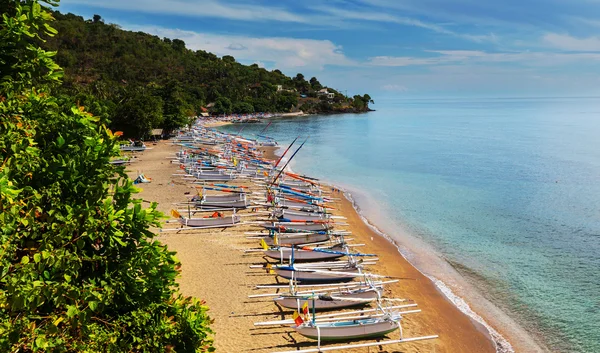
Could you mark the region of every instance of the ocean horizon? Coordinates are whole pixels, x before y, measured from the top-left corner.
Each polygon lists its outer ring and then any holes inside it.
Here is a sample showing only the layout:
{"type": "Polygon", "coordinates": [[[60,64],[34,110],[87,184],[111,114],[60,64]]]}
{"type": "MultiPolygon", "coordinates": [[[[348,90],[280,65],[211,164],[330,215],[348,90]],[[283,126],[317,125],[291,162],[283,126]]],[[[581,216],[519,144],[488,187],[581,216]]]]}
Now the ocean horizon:
{"type": "MultiPolygon", "coordinates": [[[[274,138],[285,148],[295,137],[301,136],[293,151],[305,137],[309,140],[293,160],[293,169],[340,186],[349,191],[361,214],[379,230],[399,244],[403,255],[438,285],[460,307],[464,298],[474,312],[472,316],[480,315],[513,339],[520,334],[523,341],[532,338],[542,349],[565,352],[600,352],[600,198],[600,150],[594,148],[600,132],[600,99],[592,97],[580,98],[539,97],[535,98],[464,98],[376,99],[375,111],[364,114],[319,115],[273,120],[265,134],[274,138]]],[[[265,127],[266,123],[244,124],[243,136],[252,137],[265,127]]],[[[229,133],[240,131],[241,125],[230,125],[218,128],[229,133]]]]}

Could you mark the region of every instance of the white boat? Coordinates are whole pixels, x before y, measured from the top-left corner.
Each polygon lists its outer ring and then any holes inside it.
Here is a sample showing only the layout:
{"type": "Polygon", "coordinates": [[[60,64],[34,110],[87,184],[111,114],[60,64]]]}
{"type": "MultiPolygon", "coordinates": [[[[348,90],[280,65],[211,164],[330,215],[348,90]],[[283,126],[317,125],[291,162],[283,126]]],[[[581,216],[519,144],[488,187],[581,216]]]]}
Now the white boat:
{"type": "Polygon", "coordinates": [[[293,249],[290,247],[281,246],[269,249],[264,251],[265,256],[282,261],[288,261],[292,256],[292,251],[293,253],[294,261],[298,262],[307,261],[316,261],[333,260],[344,256],[349,251],[341,244],[337,244],[330,247],[317,248],[308,250],[304,249],[293,249]]]}
{"type": "Polygon", "coordinates": [[[308,321],[293,327],[298,333],[308,338],[321,341],[348,341],[362,339],[382,337],[390,333],[399,329],[400,315],[387,315],[383,317],[368,317],[364,319],[357,319],[345,321],[323,322],[312,323],[312,321],[308,321]]]}
{"type": "Polygon", "coordinates": [[[180,215],[176,210],[172,210],[171,212],[173,216],[177,218],[178,222],[184,227],[199,228],[220,228],[231,227],[241,222],[241,217],[234,213],[230,216],[220,217],[194,218],[187,218],[180,215]]]}
{"type": "Polygon", "coordinates": [[[300,311],[304,304],[308,303],[309,310],[315,309],[316,310],[328,310],[346,308],[365,304],[377,300],[381,295],[382,287],[366,287],[366,288],[335,291],[326,294],[312,295],[297,295],[287,294],[273,299],[275,303],[283,307],[300,311]]]}
{"type": "MultiPolygon", "coordinates": [[[[277,234],[277,245],[294,245],[316,243],[325,241],[329,240],[330,236],[325,233],[284,233],[282,234],[277,234]]],[[[267,237],[263,238],[269,246],[275,245],[274,237],[267,237]]]]}
{"type": "Polygon", "coordinates": [[[293,280],[300,282],[308,282],[315,283],[319,282],[323,283],[330,282],[343,282],[350,281],[360,275],[361,268],[358,266],[353,264],[349,264],[343,267],[338,266],[329,268],[328,267],[316,268],[303,268],[298,265],[286,266],[272,266],[271,268],[277,275],[286,279],[293,280]]]}
{"type": "Polygon", "coordinates": [[[122,151],[131,152],[142,152],[148,149],[144,143],[139,141],[135,141],[128,144],[124,144],[120,146],[120,150],[122,151]]]}

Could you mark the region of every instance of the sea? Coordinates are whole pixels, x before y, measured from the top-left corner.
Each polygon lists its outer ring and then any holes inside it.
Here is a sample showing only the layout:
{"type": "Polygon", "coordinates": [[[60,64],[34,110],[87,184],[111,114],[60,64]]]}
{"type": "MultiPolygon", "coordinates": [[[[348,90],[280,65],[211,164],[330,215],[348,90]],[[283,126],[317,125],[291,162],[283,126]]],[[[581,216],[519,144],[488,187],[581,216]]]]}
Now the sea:
{"type": "MultiPolygon", "coordinates": [[[[371,106],[377,111],[361,114],[320,115],[274,119],[264,134],[273,137],[285,148],[296,137],[300,137],[291,151],[307,140],[292,161],[294,170],[340,186],[350,194],[358,210],[367,221],[398,244],[401,252],[422,272],[431,278],[448,297],[472,317],[508,332],[525,336],[547,352],[600,352],[600,98],[548,98],[421,98],[417,99],[383,98],[371,106]]],[[[236,133],[243,127],[242,135],[251,138],[265,128],[265,123],[224,126],[220,130],[236,133]]],[[[499,344],[498,351],[511,352],[515,347],[503,342],[503,336],[492,329],[492,335],[499,344]]]]}

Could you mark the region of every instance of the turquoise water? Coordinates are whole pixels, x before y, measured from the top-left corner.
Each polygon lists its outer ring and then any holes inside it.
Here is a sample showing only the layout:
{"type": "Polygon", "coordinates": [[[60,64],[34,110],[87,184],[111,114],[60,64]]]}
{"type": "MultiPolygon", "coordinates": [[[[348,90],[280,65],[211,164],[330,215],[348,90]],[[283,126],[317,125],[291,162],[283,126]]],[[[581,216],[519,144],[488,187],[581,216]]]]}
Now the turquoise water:
{"type": "MultiPolygon", "coordinates": [[[[294,169],[360,191],[373,214],[382,214],[388,225],[403,225],[412,235],[424,241],[480,290],[486,298],[500,308],[553,351],[570,352],[600,352],[600,98],[539,98],[535,99],[492,99],[466,100],[454,99],[390,100],[377,102],[376,112],[358,115],[318,116],[274,120],[267,133],[284,144],[299,135],[310,138],[294,161],[294,169]]],[[[263,128],[264,124],[247,125],[243,134],[249,136],[263,128]]],[[[228,126],[222,130],[236,132],[240,126],[228,126]]]]}

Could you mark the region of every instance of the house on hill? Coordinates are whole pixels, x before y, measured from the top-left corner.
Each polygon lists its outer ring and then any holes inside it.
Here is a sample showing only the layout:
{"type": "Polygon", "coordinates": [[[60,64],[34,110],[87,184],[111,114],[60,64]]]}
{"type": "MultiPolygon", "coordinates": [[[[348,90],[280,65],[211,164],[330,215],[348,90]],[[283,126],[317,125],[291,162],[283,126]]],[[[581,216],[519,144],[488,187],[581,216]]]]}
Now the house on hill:
{"type": "Polygon", "coordinates": [[[205,107],[200,107],[201,111],[200,115],[203,117],[208,117],[209,115],[208,109],[205,107]]]}
{"type": "Polygon", "coordinates": [[[320,90],[316,93],[320,96],[324,96],[323,95],[327,96],[328,99],[333,99],[335,96],[336,95],[332,92],[328,92],[328,89],[326,88],[324,88],[320,90]]]}

